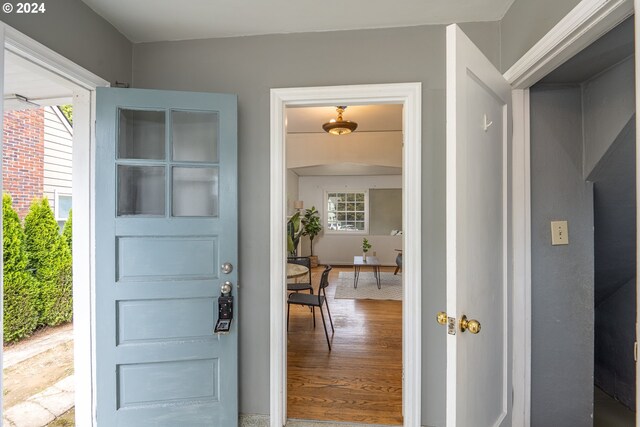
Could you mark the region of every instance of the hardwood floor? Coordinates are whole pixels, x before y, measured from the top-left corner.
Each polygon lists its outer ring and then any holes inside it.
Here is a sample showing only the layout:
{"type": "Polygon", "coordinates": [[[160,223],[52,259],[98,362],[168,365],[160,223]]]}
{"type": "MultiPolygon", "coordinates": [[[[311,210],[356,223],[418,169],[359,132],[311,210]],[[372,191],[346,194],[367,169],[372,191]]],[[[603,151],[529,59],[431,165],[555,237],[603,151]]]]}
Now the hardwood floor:
{"type": "MultiPolygon", "coordinates": [[[[288,418],[393,425],[402,425],[402,301],[392,301],[334,299],[335,281],[340,271],[352,272],[352,268],[334,268],[330,274],[330,284],[327,290],[328,302],[336,332],[332,335],[325,309],[325,316],[333,351],[329,352],[320,315],[316,310],[316,329],[309,308],[292,306],[288,336],[288,381],[287,388],[288,418]]],[[[312,279],[316,292],[323,266],[313,269],[312,279]]],[[[382,268],[384,285],[384,275],[393,274],[394,268],[382,268]]]]}

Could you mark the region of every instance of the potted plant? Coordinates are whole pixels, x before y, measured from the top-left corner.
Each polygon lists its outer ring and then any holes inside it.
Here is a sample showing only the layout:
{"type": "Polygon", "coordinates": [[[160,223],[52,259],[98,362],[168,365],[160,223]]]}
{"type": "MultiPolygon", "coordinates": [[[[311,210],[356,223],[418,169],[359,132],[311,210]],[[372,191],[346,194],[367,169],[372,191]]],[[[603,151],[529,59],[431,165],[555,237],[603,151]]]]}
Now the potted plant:
{"type": "Polygon", "coordinates": [[[300,214],[301,213],[297,212],[289,218],[287,222],[287,250],[290,256],[296,256],[297,252],[297,248],[300,237],[303,233],[303,229],[301,226],[301,221],[300,214]]]}
{"type": "Polygon", "coordinates": [[[322,227],[319,214],[314,205],[310,209],[306,209],[305,212],[303,219],[302,217],[303,235],[309,236],[310,242],[310,254],[311,267],[317,267],[318,263],[318,258],[313,252],[313,241],[315,237],[319,234],[322,229],[322,227]]]}
{"type": "Polygon", "coordinates": [[[363,238],[362,245],[363,257],[363,262],[366,262],[367,253],[372,246],[368,241],[367,238],[363,238]]]}

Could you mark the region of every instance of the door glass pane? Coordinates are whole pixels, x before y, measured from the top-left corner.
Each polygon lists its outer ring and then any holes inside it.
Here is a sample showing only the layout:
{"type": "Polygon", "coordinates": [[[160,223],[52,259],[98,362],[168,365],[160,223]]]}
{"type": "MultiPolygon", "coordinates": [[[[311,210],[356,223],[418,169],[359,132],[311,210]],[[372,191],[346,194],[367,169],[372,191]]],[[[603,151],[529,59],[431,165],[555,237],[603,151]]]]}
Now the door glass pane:
{"type": "Polygon", "coordinates": [[[172,196],[173,206],[172,211],[174,216],[207,216],[214,217],[218,215],[218,168],[197,168],[173,167],[173,179],[172,196]]]}
{"type": "Polygon", "coordinates": [[[118,165],[118,193],[117,197],[118,203],[117,212],[118,216],[129,215],[165,215],[165,168],[161,166],[138,166],[118,165]]]}
{"type": "Polygon", "coordinates": [[[218,161],[218,138],[219,120],[217,112],[172,111],[173,155],[173,160],[180,161],[193,161],[214,163],[218,161]]]}
{"type": "Polygon", "coordinates": [[[123,159],[150,159],[161,160],[165,159],[165,111],[148,111],[120,109],[119,122],[118,158],[123,159]]]}

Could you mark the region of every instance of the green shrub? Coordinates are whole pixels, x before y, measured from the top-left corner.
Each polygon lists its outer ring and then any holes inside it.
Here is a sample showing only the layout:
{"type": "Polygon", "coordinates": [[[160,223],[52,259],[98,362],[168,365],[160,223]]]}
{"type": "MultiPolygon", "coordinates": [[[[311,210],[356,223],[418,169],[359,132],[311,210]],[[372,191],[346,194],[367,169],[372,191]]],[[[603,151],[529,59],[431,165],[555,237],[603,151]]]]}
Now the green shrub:
{"type": "Polygon", "coordinates": [[[25,250],[24,234],[17,214],[12,207],[12,200],[8,194],[3,194],[3,251],[4,273],[3,279],[4,283],[3,306],[4,306],[3,321],[4,342],[10,342],[15,341],[30,335],[38,324],[39,314],[36,308],[37,282],[27,270],[27,256],[25,250]]]}
{"type": "Polygon", "coordinates": [[[39,324],[53,326],[72,320],[72,260],[70,250],[63,238],[59,233],[59,227],[47,199],[43,198],[39,200],[34,200],[25,219],[25,235],[28,263],[28,268],[32,270],[39,283],[39,302],[37,306],[40,317],[39,324]]]}
{"type": "Polygon", "coordinates": [[[69,210],[69,214],[67,220],[64,225],[62,233],[63,239],[66,242],[69,249],[72,253],[72,210],[69,210]]]}

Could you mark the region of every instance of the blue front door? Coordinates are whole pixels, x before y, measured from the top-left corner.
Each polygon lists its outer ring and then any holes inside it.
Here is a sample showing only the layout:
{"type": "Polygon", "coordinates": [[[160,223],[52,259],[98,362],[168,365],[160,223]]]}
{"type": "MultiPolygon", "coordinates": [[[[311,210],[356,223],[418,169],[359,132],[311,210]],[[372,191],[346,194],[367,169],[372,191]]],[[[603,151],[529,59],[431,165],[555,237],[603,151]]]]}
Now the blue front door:
{"type": "Polygon", "coordinates": [[[237,309],[237,102],[235,95],[128,89],[104,88],[97,91],[95,168],[96,304],[97,421],[99,427],[132,426],[237,426],[237,310],[228,335],[214,334],[222,283],[229,282],[237,309]],[[225,262],[233,268],[220,268],[225,262]]]}

